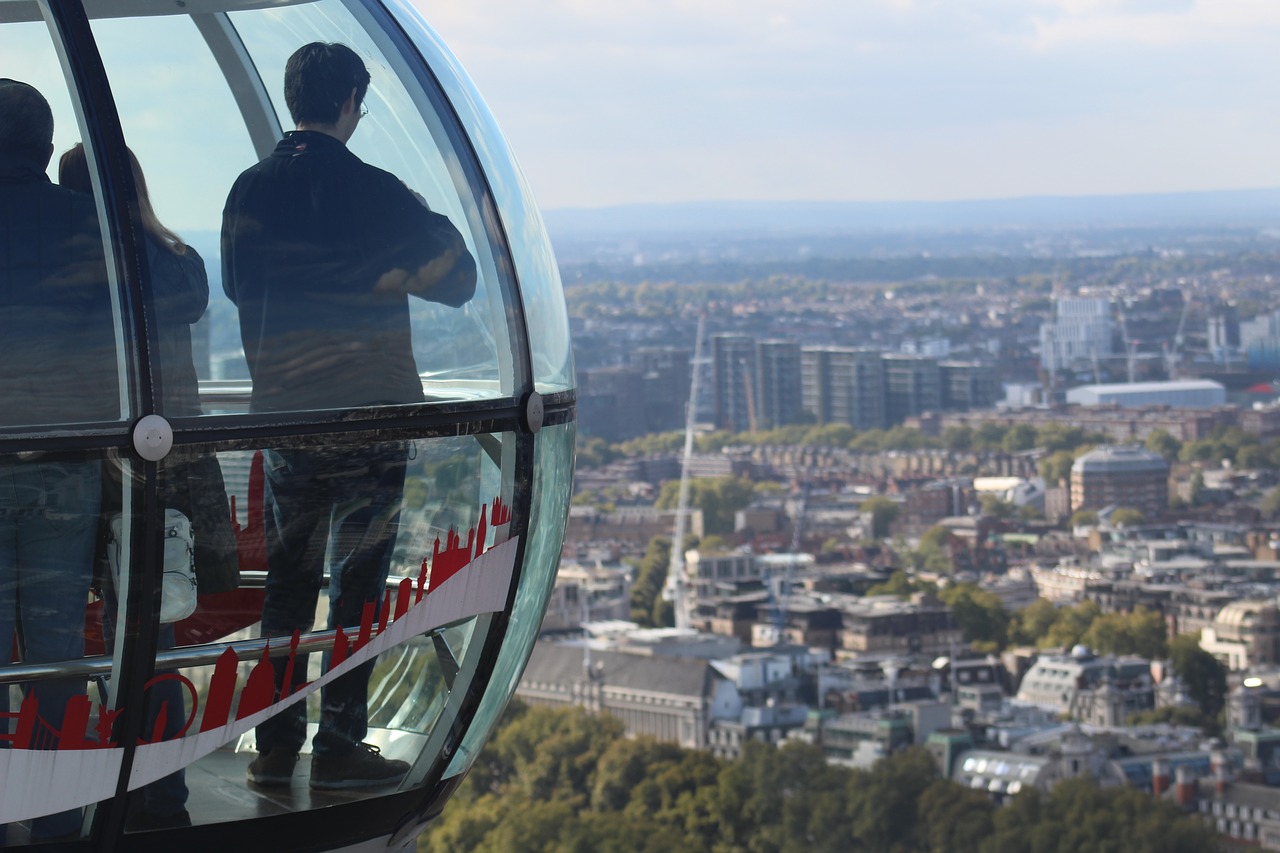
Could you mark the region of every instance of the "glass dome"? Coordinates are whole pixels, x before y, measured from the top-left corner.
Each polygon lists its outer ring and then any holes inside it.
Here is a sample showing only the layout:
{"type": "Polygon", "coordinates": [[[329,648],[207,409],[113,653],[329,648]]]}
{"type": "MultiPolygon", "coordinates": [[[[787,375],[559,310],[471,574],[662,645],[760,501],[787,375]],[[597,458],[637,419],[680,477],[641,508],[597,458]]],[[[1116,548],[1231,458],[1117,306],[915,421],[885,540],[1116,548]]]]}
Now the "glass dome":
{"type": "Polygon", "coordinates": [[[574,437],[574,374],[561,284],[541,217],[491,115],[454,58],[409,3],[365,0],[0,0],[0,347],[0,643],[11,652],[1,670],[0,847],[57,841],[82,850],[349,850],[407,849],[458,785],[512,694],[536,637],[558,561],[571,487],[574,437]]]}

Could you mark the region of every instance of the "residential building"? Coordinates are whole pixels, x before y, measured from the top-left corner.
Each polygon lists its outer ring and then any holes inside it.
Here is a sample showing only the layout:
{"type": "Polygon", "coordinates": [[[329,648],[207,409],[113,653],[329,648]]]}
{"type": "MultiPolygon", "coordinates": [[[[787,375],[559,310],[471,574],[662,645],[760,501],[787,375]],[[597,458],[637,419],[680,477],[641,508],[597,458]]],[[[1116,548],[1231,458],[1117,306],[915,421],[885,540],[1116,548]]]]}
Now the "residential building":
{"type": "Polygon", "coordinates": [[[1017,699],[1077,720],[1100,726],[1121,726],[1130,714],[1154,707],[1154,683],[1148,660],[1134,656],[1098,656],[1084,646],[1078,646],[1068,655],[1042,655],[1032,666],[1019,685],[1017,699]]]}
{"type": "Polygon", "coordinates": [[[1108,358],[1113,352],[1114,327],[1110,300],[1105,298],[1059,297],[1055,299],[1055,320],[1042,325],[1040,330],[1041,368],[1050,373],[1071,369],[1073,365],[1095,363],[1099,359],[1108,358]]]}
{"type": "Polygon", "coordinates": [[[993,407],[1001,399],[1002,391],[994,365],[976,362],[944,361],[939,364],[941,408],[947,410],[960,410],[983,409],[993,407]]]}
{"type": "Polygon", "coordinates": [[[763,430],[799,422],[802,410],[801,353],[800,344],[794,341],[770,340],[759,342],[756,347],[756,410],[757,426],[763,430]]]}
{"type": "Polygon", "coordinates": [[[882,357],[886,395],[886,421],[889,426],[902,423],[907,418],[942,409],[941,373],[937,359],[896,353],[884,353],[882,357]]]}
{"type": "Polygon", "coordinates": [[[1280,664],[1280,609],[1273,600],[1244,600],[1229,603],[1219,612],[1212,625],[1201,630],[1200,646],[1232,670],[1239,671],[1263,666],[1280,664]]]}
{"type": "Polygon", "coordinates": [[[1149,517],[1157,515],[1168,507],[1168,464],[1160,455],[1136,446],[1105,446],[1094,449],[1075,460],[1071,470],[1071,501],[1073,511],[1085,509],[1098,510],[1111,506],[1137,509],[1149,517]]]}
{"type": "Polygon", "coordinates": [[[734,334],[717,334],[712,337],[713,394],[716,424],[717,428],[735,432],[744,432],[752,429],[756,414],[756,349],[754,339],[747,336],[734,334]]]}
{"type": "Polygon", "coordinates": [[[803,348],[801,354],[802,409],[820,424],[846,424],[860,430],[877,429],[886,427],[884,373],[879,352],[846,348],[803,348]]]}

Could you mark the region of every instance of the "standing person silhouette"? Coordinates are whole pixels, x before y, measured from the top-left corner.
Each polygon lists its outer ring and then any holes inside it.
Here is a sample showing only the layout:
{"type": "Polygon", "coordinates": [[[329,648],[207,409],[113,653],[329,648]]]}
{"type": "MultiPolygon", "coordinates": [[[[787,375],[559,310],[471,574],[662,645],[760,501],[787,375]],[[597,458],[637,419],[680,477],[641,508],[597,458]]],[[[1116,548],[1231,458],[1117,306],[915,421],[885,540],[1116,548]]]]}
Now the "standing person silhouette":
{"type": "MultiPolygon", "coordinates": [[[[110,289],[94,198],[53,184],[45,173],[53,152],[53,114],[44,96],[29,84],[0,78],[0,343],[0,426],[58,425],[118,421],[122,415],[110,289]]],[[[101,488],[101,461],[81,453],[35,453],[0,458],[0,648],[6,663],[15,640],[24,663],[56,663],[83,657],[85,613],[92,577],[101,488]]],[[[38,715],[30,749],[58,749],[67,703],[85,692],[85,680],[58,678],[24,684],[24,695],[36,700],[38,715]]],[[[34,818],[29,827],[32,841],[79,837],[83,811],[76,809],[34,818]]],[[[9,713],[9,685],[0,685],[0,713],[9,713]]],[[[8,837],[0,827],[0,847],[8,837]]]]}
{"type": "MultiPolygon", "coordinates": [[[[393,175],[364,163],[345,146],[360,125],[370,76],[362,60],[346,45],[314,43],[299,48],[288,60],[284,81],[285,100],[297,129],[286,134],[269,157],[244,172],[232,186],[223,214],[223,288],[238,308],[242,340],[253,383],[251,410],[258,413],[422,403],[424,396],[412,349],[409,296],[460,307],[475,293],[476,267],[459,231],[393,175]]],[[[400,441],[361,446],[276,448],[265,451],[268,572],[262,622],[263,636],[284,637],[311,629],[326,561],[329,568],[329,628],[358,626],[366,603],[380,600],[389,572],[403,491],[408,448],[400,441]]],[[[325,789],[373,786],[398,782],[408,770],[407,762],[387,758],[367,742],[367,699],[372,660],[322,687],[320,727],[312,742],[311,788],[325,789]]],[[[257,727],[258,756],[248,768],[248,779],[259,786],[289,785],[306,737],[305,706],[296,703],[257,727]]],[[[277,698],[284,687],[285,660],[275,657],[277,698]]],[[[290,690],[305,679],[305,660],[297,661],[290,690]]]]}
{"type": "MultiPolygon", "coordinates": [[[[170,418],[201,415],[197,370],[194,363],[191,327],[204,315],[210,293],[205,263],[197,251],[161,223],[155,212],[141,166],[133,152],[128,151],[144,229],[149,286],[155,309],[160,368],[162,413],[170,418]]],[[[193,523],[195,544],[194,562],[200,594],[223,592],[236,587],[238,564],[225,487],[216,457],[174,451],[161,465],[160,495],[165,507],[181,510],[193,523]]],[[[184,769],[142,787],[140,799],[131,804],[130,829],[153,829],[190,825],[184,769]]],[[[165,679],[149,689],[145,732],[150,737],[160,713],[164,714],[163,738],[176,737],[186,717],[184,692],[178,682],[165,679]]],[[[83,144],[77,143],[59,158],[58,181],[60,186],[90,194],[93,189],[83,144]]],[[[103,515],[119,511],[121,486],[108,467],[103,498],[103,515]]],[[[105,580],[104,628],[110,645],[118,594],[110,580],[105,580]]],[[[158,649],[172,649],[176,645],[174,625],[161,624],[158,649]]]]}

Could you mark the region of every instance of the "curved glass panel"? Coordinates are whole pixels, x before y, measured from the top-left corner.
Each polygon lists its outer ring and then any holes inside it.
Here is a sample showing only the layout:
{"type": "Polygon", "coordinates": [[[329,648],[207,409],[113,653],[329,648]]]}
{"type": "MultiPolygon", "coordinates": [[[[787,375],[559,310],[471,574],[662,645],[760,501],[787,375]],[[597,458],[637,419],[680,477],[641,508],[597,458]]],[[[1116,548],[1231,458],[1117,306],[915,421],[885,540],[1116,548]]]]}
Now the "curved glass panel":
{"type": "Polygon", "coordinates": [[[436,70],[439,79],[471,140],[488,180],[501,215],[516,268],[529,330],[536,389],[541,393],[569,390],[576,384],[563,289],[551,245],[534,198],[489,109],[460,64],[410,4],[399,0],[388,5],[399,15],[429,65],[436,70]]]}
{"type": "Polygon", "coordinates": [[[100,455],[70,455],[37,457],[0,455],[0,648],[6,649],[0,674],[0,778],[21,784],[6,784],[0,806],[0,846],[14,846],[82,835],[91,817],[84,807],[113,795],[119,768],[119,751],[96,749],[113,737],[111,722],[115,699],[109,687],[113,661],[103,643],[104,627],[116,614],[106,611],[102,595],[112,584],[100,531],[103,500],[119,502],[119,481],[106,476],[100,455]],[[80,775],[92,768],[107,774],[85,786],[80,775]],[[99,761],[101,751],[116,754],[99,761]]]}
{"type": "MultiPolygon", "coordinates": [[[[153,290],[161,332],[194,323],[191,358],[178,369],[161,364],[165,383],[184,385],[191,366],[204,382],[204,413],[236,410],[247,391],[254,411],[293,411],[500,397],[512,393],[511,357],[503,295],[488,231],[437,104],[403,69],[404,59],[385,53],[377,35],[369,35],[342,3],[331,0],[280,9],[94,20],[92,24],[119,108],[124,134],[144,173],[156,214],[149,227],[153,290]],[[302,45],[316,41],[349,44],[372,77],[362,103],[350,103],[348,123],[278,136],[278,129],[294,127],[282,96],[286,59],[302,45]],[[206,311],[190,299],[193,281],[209,291],[206,311]]],[[[169,387],[162,396],[166,414],[191,415],[183,389],[169,387]]],[[[162,337],[162,357],[176,348],[162,337]]]]}
{"type": "Polygon", "coordinates": [[[523,570],[503,647],[495,664],[485,696],[459,749],[446,771],[446,778],[467,771],[492,732],[516,688],[538,635],[558,567],[571,494],[576,426],[571,424],[544,427],[537,435],[535,452],[536,468],[530,520],[530,540],[524,556],[523,570]]]}
{"type": "Polygon", "coordinates": [[[93,183],[76,193],[50,182],[48,144],[56,146],[80,135],[76,103],[44,23],[22,22],[0,25],[0,76],[19,80],[30,86],[4,85],[0,107],[5,114],[0,122],[0,250],[0,427],[120,421],[128,416],[120,304],[113,296],[114,269],[99,220],[100,206],[93,183]]]}
{"type": "Polygon", "coordinates": [[[506,605],[517,543],[509,541],[511,484],[503,472],[515,442],[503,434],[374,443],[364,434],[303,445],[289,443],[262,451],[212,452],[186,447],[165,459],[161,490],[169,513],[193,531],[194,612],[175,611],[175,622],[162,622],[154,676],[148,685],[144,740],[133,766],[131,813],[149,816],[130,827],[138,831],[164,827],[166,817],[181,812],[197,825],[316,808],[389,793],[422,780],[407,777],[438,727],[453,724],[449,695],[465,691],[476,670],[478,623],[506,605]]]}

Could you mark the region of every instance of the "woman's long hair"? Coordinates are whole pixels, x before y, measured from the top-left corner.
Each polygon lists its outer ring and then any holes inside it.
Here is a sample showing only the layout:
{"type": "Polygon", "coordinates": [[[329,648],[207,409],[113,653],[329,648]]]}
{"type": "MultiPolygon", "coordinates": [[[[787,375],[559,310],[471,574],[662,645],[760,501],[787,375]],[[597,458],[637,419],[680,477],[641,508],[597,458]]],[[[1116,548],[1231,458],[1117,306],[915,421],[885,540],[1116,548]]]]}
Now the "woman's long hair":
{"type": "MultiPolygon", "coordinates": [[[[155,213],[143,173],[136,157],[132,151],[128,150],[134,178],[138,193],[142,222],[145,231],[176,255],[184,255],[187,249],[185,242],[176,234],[161,223],[155,213]]],[[[77,143],[60,157],[58,170],[59,184],[73,190],[93,194],[94,190],[89,174],[87,159],[82,143],[77,143]]]]}

